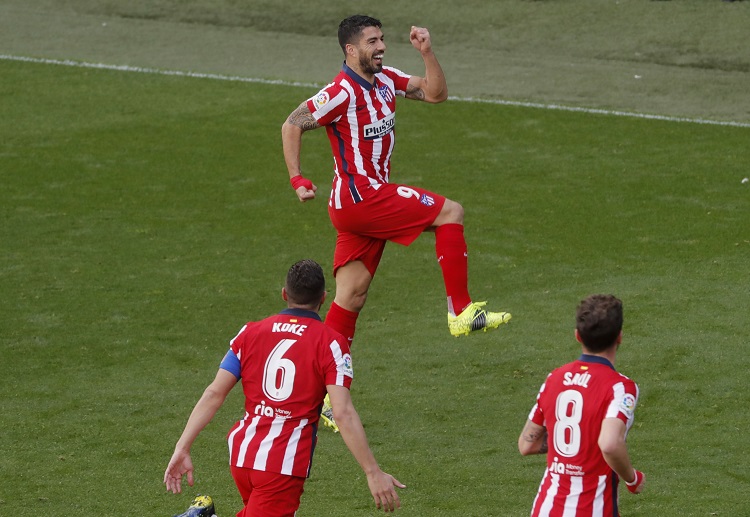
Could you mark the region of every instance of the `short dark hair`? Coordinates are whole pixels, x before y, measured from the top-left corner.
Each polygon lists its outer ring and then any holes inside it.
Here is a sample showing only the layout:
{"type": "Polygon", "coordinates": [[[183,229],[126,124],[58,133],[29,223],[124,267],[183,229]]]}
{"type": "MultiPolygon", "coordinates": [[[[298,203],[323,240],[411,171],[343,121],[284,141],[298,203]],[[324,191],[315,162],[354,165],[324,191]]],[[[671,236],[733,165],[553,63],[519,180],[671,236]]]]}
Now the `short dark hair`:
{"type": "Polygon", "coordinates": [[[290,268],[286,276],[285,289],[288,299],[292,304],[303,306],[313,306],[321,302],[325,292],[325,279],[323,271],[320,265],[312,259],[305,259],[297,262],[290,268]]]}
{"type": "Polygon", "coordinates": [[[602,352],[614,345],[622,329],[623,321],[623,309],[621,300],[612,295],[594,294],[581,301],[577,309],[576,318],[576,328],[583,344],[589,351],[596,353],[602,352]]]}
{"type": "Polygon", "coordinates": [[[338,37],[339,43],[345,54],[346,52],[345,45],[353,43],[359,39],[358,37],[364,28],[369,27],[374,27],[381,28],[382,24],[379,20],[369,16],[363,15],[353,15],[341,21],[338,30],[338,37]]]}

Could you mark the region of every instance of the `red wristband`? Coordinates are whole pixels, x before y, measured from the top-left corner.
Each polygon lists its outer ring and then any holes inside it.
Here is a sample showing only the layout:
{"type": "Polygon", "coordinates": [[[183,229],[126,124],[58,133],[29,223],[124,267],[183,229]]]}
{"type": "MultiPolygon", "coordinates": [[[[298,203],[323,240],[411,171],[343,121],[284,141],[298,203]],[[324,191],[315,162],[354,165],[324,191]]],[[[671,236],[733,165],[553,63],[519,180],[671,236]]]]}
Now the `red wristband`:
{"type": "Polygon", "coordinates": [[[308,190],[312,190],[313,185],[311,181],[305,178],[301,175],[297,175],[290,178],[290,182],[294,190],[297,190],[300,186],[304,187],[308,190]]]}
{"type": "Polygon", "coordinates": [[[642,483],[644,479],[644,474],[641,472],[634,469],[635,478],[631,483],[625,482],[627,489],[632,493],[636,493],[637,490],[642,483]]]}

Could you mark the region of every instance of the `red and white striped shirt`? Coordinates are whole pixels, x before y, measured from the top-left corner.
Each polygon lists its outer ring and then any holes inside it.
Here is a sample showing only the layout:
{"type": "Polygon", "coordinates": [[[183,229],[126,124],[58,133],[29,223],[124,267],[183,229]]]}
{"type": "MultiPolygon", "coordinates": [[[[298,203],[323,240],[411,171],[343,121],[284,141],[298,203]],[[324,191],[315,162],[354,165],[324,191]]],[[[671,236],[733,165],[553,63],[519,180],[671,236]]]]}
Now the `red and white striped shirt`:
{"type": "Polygon", "coordinates": [[[335,171],[329,206],[337,209],[357,203],[364,199],[368,188],[377,188],[382,184],[389,182],[391,156],[395,143],[395,119],[396,95],[404,97],[410,76],[394,68],[384,66],[381,72],[376,74],[374,84],[368,82],[344,64],[342,70],[333,81],[306,102],[315,120],[326,128],[334,157],[335,171]]]}
{"type": "Polygon", "coordinates": [[[578,360],[554,370],[540,389],[535,406],[531,410],[528,420],[546,427],[548,435],[547,466],[532,509],[531,517],[618,517],[618,476],[605,461],[597,443],[604,418],[620,418],[630,430],[638,397],[638,387],[633,381],[616,371],[609,361],[598,356],[582,355],[578,360]]]}
{"type": "Polygon", "coordinates": [[[351,357],[346,339],[325,325],[315,312],[296,309],[286,309],[279,314],[260,321],[247,323],[231,342],[229,352],[220,366],[241,378],[245,399],[245,416],[227,433],[231,465],[269,472],[301,477],[308,477],[317,435],[317,429],[321,408],[327,385],[350,387],[353,376],[351,357]]]}

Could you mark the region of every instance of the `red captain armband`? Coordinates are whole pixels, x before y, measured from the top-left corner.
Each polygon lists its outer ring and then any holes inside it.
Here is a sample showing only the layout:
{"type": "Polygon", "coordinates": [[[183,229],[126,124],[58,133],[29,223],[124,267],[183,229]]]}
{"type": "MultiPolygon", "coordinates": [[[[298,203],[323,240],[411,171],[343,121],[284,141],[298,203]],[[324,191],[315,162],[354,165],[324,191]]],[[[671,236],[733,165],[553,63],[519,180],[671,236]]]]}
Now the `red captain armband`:
{"type": "Polygon", "coordinates": [[[290,178],[290,182],[292,186],[295,191],[300,187],[304,187],[308,190],[313,190],[313,185],[311,181],[305,178],[301,175],[297,175],[290,178]]]}
{"type": "Polygon", "coordinates": [[[645,477],[643,473],[634,469],[635,478],[631,483],[625,482],[627,489],[632,493],[638,493],[638,490],[644,481],[645,477]]]}

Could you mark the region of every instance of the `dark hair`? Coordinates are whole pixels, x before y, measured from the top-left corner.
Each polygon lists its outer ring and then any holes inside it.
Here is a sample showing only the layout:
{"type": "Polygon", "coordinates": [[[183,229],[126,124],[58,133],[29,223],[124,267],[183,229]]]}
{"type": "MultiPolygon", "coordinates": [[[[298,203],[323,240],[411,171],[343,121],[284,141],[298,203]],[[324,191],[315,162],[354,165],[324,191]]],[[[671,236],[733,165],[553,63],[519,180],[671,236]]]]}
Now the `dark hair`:
{"type": "Polygon", "coordinates": [[[622,329],[623,321],[623,311],[622,302],[614,295],[592,295],[581,301],[577,309],[576,318],[576,327],[585,348],[594,353],[598,353],[608,349],[615,343],[622,329]]]}
{"type": "Polygon", "coordinates": [[[353,43],[359,39],[358,37],[364,28],[369,27],[374,27],[381,28],[382,26],[381,22],[377,19],[363,15],[353,15],[341,21],[338,30],[338,37],[339,43],[345,54],[346,52],[345,45],[353,43]]]}
{"type": "Polygon", "coordinates": [[[305,259],[297,262],[290,268],[286,276],[285,289],[288,298],[291,303],[302,306],[310,306],[317,305],[323,297],[325,292],[325,279],[323,271],[320,265],[312,259],[305,259]]]}

